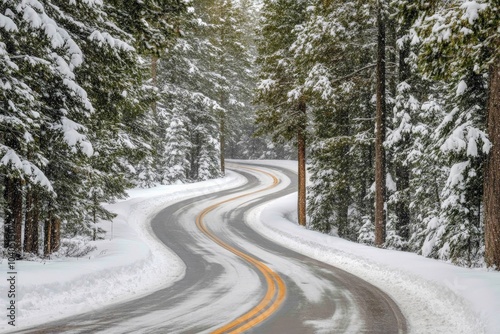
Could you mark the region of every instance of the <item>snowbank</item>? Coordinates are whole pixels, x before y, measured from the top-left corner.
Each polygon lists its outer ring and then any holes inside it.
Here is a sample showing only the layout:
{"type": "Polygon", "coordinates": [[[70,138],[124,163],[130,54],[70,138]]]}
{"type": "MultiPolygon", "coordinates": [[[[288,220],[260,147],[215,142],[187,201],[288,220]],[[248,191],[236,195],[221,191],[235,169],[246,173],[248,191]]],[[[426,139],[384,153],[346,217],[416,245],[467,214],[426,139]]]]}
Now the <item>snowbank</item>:
{"type": "Polygon", "coordinates": [[[257,232],[286,247],[354,274],[377,286],[390,295],[400,306],[408,321],[412,333],[476,333],[500,333],[500,318],[497,313],[500,308],[500,273],[483,269],[469,269],[456,266],[410,253],[375,248],[305,229],[289,218],[296,216],[297,192],[266,204],[248,213],[248,222],[257,232]]]}
{"type": "MultiPolygon", "coordinates": [[[[225,178],[192,184],[161,186],[149,189],[134,189],[129,191],[129,199],[106,206],[109,210],[118,214],[112,223],[106,222],[100,226],[107,230],[106,240],[91,243],[98,248],[83,258],[69,258],[38,262],[22,261],[16,262],[17,276],[16,289],[17,295],[16,304],[17,308],[16,329],[22,328],[58,319],[73,314],[90,311],[111,304],[140,297],[160,288],[168,286],[184,276],[185,265],[178,257],[161,243],[153,234],[150,227],[150,221],[158,212],[169,204],[190,197],[236,187],[245,183],[246,179],[238,174],[228,171],[225,178]]],[[[0,326],[0,331],[12,331],[13,328],[3,321],[0,326]]],[[[8,305],[7,293],[1,293],[0,298],[1,305],[8,305]]],[[[7,277],[5,259],[2,268],[2,281],[7,277]]]]}

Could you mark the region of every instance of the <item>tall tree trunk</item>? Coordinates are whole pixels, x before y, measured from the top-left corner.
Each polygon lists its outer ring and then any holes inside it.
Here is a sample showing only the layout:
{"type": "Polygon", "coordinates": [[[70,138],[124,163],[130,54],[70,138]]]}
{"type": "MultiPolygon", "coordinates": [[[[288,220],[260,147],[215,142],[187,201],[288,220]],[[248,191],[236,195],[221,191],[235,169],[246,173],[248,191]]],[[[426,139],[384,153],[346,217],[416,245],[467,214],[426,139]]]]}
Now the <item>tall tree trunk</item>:
{"type": "Polygon", "coordinates": [[[408,192],[409,185],[410,179],[409,167],[398,162],[396,166],[397,191],[403,195],[399,197],[395,208],[398,221],[396,226],[398,234],[401,237],[406,241],[410,238],[410,214],[408,192]]]}
{"type": "Polygon", "coordinates": [[[6,208],[4,226],[4,248],[12,248],[19,256],[22,252],[22,227],[23,209],[22,186],[22,182],[20,178],[6,176],[4,179],[4,196],[6,203],[6,208]]]}
{"type": "Polygon", "coordinates": [[[60,234],[61,220],[58,218],[54,217],[52,220],[51,225],[51,231],[50,235],[51,239],[50,244],[50,252],[53,253],[58,251],[60,247],[60,234]]]}
{"type": "MultiPolygon", "coordinates": [[[[226,112],[225,110],[227,97],[225,91],[224,93],[223,85],[221,82],[220,102],[220,106],[224,109],[220,112],[219,127],[220,135],[219,133],[220,145],[220,167],[222,175],[225,175],[225,146],[226,116],[226,112]]],[[[226,37],[225,24],[219,25],[220,30],[218,31],[220,39],[220,46],[218,54],[218,58],[220,63],[218,65],[218,71],[221,78],[225,78],[226,66],[226,56],[223,49],[226,44],[226,37]]],[[[227,14],[227,9],[223,6],[219,6],[219,17],[225,17],[227,14]]]]}
{"type": "Polygon", "coordinates": [[[305,102],[301,100],[298,107],[300,113],[304,120],[303,124],[299,124],[297,136],[298,160],[298,221],[299,225],[304,226],[306,225],[306,149],[305,126],[305,122],[306,106],[305,102]]]}
{"type": "MultiPolygon", "coordinates": [[[[400,195],[396,204],[395,210],[396,208],[397,221],[396,228],[399,236],[403,238],[406,242],[409,239],[410,217],[409,199],[410,169],[408,165],[399,160],[395,162],[395,171],[397,191],[400,195]]],[[[411,68],[407,60],[410,55],[410,44],[407,40],[401,47],[399,51],[399,62],[398,66],[399,70],[399,83],[405,82],[409,80],[411,76],[411,68]]],[[[401,140],[401,147],[404,152],[408,149],[410,142],[410,137],[408,134],[404,134],[401,140]]],[[[401,26],[402,35],[407,35],[411,25],[410,20],[406,20],[401,26]]]]}
{"type": "MultiPolygon", "coordinates": [[[[352,232],[349,228],[349,224],[348,220],[349,216],[349,207],[351,203],[350,188],[352,170],[351,162],[348,157],[350,149],[350,146],[347,140],[343,140],[341,145],[336,147],[339,156],[334,159],[340,159],[338,167],[339,173],[338,185],[337,204],[338,202],[337,209],[338,233],[340,237],[344,237],[352,240],[352,232]]],[[[349,110],[343,107],[338,114],[338,124],[340,128],[340,136],[346,138],[350,136],[349,110]]]]}
{"type": "Polygon", "coordinates": [[[52,237],[51,235],[52,231],[52,216],[50,210],[47,215],[46,219],[44,223],[44,257],[46,257],[50,256],[52,247],[51,245],[52,237]]]}
{"type": "Polygon", "coordinates": [[[32,204],[33,202],[32,209],[33,229],[32,248],[32,252],[35,254],[39,254],[39,227],[40,211],[38,193],[37,193],[35,189],[32,193],[32,204]]]}
{"type": "Polygon", "coordinates": [[[44,229],[44,256],[46,257],[55,252],[59,250],[60,246],[60,234],[61,220],[49,213],[49,214],[45,222],[44,229]]]}
{"type": "Polygon", "coordinates": [[[24,242],[24,253],[34,253],[35,251],[33,248],[33,239],[39,236],[33,234],[35,229],[34,226],[37,222],[34,221],[33,212],[33,201],[32,188],[28,186],[26,190],[26,194],[25,199],[26,199],[25,206],[25,219],[24,242]]]}
{"type": "Polygon", "coordinates": [[[376,123],[375,158],[375,245],[381,247],[385,241],[386,225],[385,218],[386,177],[385,166],[385,150],[383,144],[385,140],[385,119],[386,115],[385,88],[386,83],[385,74],[385,26],[382,11],[382,0],[379,0],[377,11],[377,24],[378,28],[377,41],[378,48],[377,57],[377,94],[376,123]]]}
{"type": "MultiPolygon", "coordinates": [[[[157,80],[157,75],[158,57],[155,55],[153,55],[151,59],[151,68],[152,86],[156,88],[158,83],[157,80]]],[[[158,116],[157,115],[157,101],[153,102],[152,107],[154,117],[158,116]]]]}
{"type": "Polygon", "coordinates": [[[14,240],[13,226],[11,216],[10,210],[11,196],[11,180],[6,175],[3,180],[4,180],[4,193],[3,193],[5,205],[4,208],[4,217],[5,215],[4,224],[4,247],[5,249],[9,248],[10,242],[14,240]]]}
{"type": "Polygon", "coordinates": [[[500,61],[498,56],[496,62],[490,66],[489,96],[487,109],[488,115],[487,121],[488,123],[488,135],[491,142],[492,146],[487,159],[484,187],[485,234],[485,259],[488,266],[495,267],[500,271],[500,61]]]}
{"type": "Polygon", "coordinates": [[[97,221],[97,207],[99,204],[97,200],[97,195],[95,191],[93,193],[93,205],[92,209],[93,223],[93,241],[96,241],[97,237],[97,225],[96,227],[97,221]]]}
{"type": "Polygon", "coordinates": [[[225,174],[225,117],[223,112],[221,112],[220,123],[220,158],[221,172],[224,176],[225,174]]]}
{"type": "Polygon", "coordinates": [[[337,221],[338,219],[338,235],[343,238],[351,239],[352,234],[349,228],[348,229],[349,223],[348,219],[349,217],[349,199],[350,195],[349,190],[349,184],[343,182],[339,190],[338,194],[340,203],[339,203],[337,212],[338,216],[337,221]]]}

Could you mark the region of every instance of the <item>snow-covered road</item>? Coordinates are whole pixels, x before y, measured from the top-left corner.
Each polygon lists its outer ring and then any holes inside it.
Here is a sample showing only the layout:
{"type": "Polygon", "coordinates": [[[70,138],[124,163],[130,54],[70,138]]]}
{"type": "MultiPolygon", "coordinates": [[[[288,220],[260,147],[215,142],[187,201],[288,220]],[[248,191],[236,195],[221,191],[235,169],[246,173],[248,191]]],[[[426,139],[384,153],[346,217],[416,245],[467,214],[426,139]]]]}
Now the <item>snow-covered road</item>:
{"type": "MultiPolygon", "coordinates": [[[[252,188],[263,189],[273,181],[264,174],[243,170],[241,175],[230,171],[225,179],[194,185],[172,186],[145,191],[137,190],[130,200],[115,204],[113,209],[120,214],[114,223],[113,241],[100,241],[99,249],[86,259],[40,263],[18,263],[21,276],[18,325],[25,327],[45,323],[47,332],[104,332],[108,333],[147,332],[201,332],[213,330],[239,316],[258,304],[267,289],[262,274],[228,251],[216,245],[196,227],[195,218],[204,208],[252,188]],[[90,310],[94,312],[57,321],[50,321],[90,310]],[[217,197],[209,193],[222,191],[217,197]],[[163,247],[161,240],[170,248],[163,247]]],[[[283,180],[276,188],[227,203],[209,212],[204,219],[209,229],[227,244],[240,249],[265,263],[286,282],[287,297],[277,313],[257,328],[259,333],[323,333],[340,332],[357,333],[362,331],[386,333],[388,328],[404,329],[404,323],[391,299],[395,300],[406,318],[410,333],[500,333],[500,323],[495,310],[500,309],[500,276],[498,272],[464,269],[413,254],[378,249],[349,242],[299,227],[293,221],[296,199],[293,162],[271,162],[255,161],[283,180]],[[387,307],[376,315],[377,304],[387,307]],[[381,317],[396,313],[385,322],[381,317]]],[[[9,332],[13,330],[2,323],[2,330],[9,332]]]]}
{"type": "MultiPolygon", "coordinates": [[[[169,206],[152,219],[153,233],[186,263],[185,276],[173,285],[138,299],[81,315],[71,317],[37,327],[34,331],[57,333],[61,332],[84,333],[150,333],[213,332],[245,314],[261,303],[270,287],[263,273],[252,264],[227,249],[232,248],[241,251],[267,266],[283,280],[286,297],[281,305],[263,323],[255,317],[249,318],[223,332],[252,327],[260,333],[356,333],[360,332],[383,333],[397,333],[406,331],[406,322],[396,304],[381,290],[346,272],[281,247],[261,236],[246,225],[247,213],[261,204],[295,191],[295,177],[291,171],[271,171],[283,181],[275,187],[261,192],[273,182],[271,178],[259,171],[232,166],[248,180],[246,184],[234,190],[227,190],[208,196],[195,197],[169,206]],[[207,229],[228,247],[222,248],[198,228],[195,217],[206,208],[221,202],[223,203],[206,214],[203,219],[207,229]]],[[[262,317],[268,306],[255,315],[262,317]]]]}

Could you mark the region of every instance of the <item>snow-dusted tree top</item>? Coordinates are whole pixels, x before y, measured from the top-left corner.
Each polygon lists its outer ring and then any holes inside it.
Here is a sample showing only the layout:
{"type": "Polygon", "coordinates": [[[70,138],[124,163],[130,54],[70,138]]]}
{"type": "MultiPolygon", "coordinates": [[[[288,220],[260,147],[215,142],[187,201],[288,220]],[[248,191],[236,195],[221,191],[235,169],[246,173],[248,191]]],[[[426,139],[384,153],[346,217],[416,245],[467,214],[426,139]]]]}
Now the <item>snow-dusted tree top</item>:
{"type": "MultiPolygon", "coordinates": [[[[77,77],[76,71],[84,65],[86,56],[83,50],[88,44],[87,40],[92,41],[95,46],[102,49],[132,52],[135,49],[123,40],[109,32],[101,30],[106,24],[99,29],[95,22],[105,22],[102,1],[69,1],[70,8],[60,7],[54,2],[42,2],[35,0],[22,1],[4,1],[2,6],[4,10],[0,17],[0,27],[12,38],[8,52],[5,43],[0,43],[0,52],[3,56],[2,62],[9,69],[5,78],[1,80],[1,86],[10,108],[9,117],[2,117],[3,123],[16,125],[24,128],[24,135],[14,141],[33,147],[27,151],[35,149],[32,144],[36,133],[41,127],[61,133],[61,137],[73,153],[81,152],[88,156],[93,156],[93,147],[87,136],[88,128],[80,122],[88,118],[96,111],[86,89],[82,85],[83,81],[77,77]],[[48,73],[53,83],[46,93],[40,93],[39,79],[25,76],[25,68],[31,68],[36,73],[48,73]],[[51,100],[43,101],[44,94],[57,94],[65,97],[60,107],[51,106],[51,100]],[[97,21],[85,21],[89,12],[96,17],[97,21]],[[72,16],[79,11],[83,14],[79,17],[72,16]],[[54,107],[58,109],[47,115],[54,107]]],[[[5,153],[2,164],[27,176],[31,176],[36,169],[37,176],[30,178],[45,187],[52,189],[50,183],[43,173],[45,159],[29,162],[30,158],[18,158],[24,160],[24,165],[31,164],[32,168],[21,168],[15,157],[25,157],[25,150],[4,145],[1,150],[5,153]]]]}

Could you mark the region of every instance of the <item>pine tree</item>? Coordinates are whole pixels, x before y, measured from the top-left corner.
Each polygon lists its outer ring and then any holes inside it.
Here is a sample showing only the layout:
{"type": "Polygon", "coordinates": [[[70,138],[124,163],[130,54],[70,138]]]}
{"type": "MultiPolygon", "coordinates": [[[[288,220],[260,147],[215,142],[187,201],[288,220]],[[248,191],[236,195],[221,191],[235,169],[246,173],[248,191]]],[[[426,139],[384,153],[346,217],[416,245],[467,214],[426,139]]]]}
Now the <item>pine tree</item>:
{"type": "MultiPolygon", "coordinates": [[[[8,16],[2,16],[2,22],[7,22],[2,33],[6,32],[4,42],[8,60],[7,67],[8,80],[24,90],[18,92],[27,93],[26,100],[20,100],[15,96],[7,96],[6,102],[14,114],[13,121],[17,115],[25,113],[36,121],[23,120],[28,127],[20,136],[12,137],[3,132],[5,142],[9,148],[3,158],[3,164],[16,173],[16,177],[6,180],[5,192],[11,205],[7,209],[8,216],[5,227],[14,224],[16,251],[21,251],[21,231],[23,204],[23,179],[29,182],[42,184],[49,196],[54,197],[53,184],[45,171],[51,150],[44,149],[47,140],[73,148],[68,151],[71,158],[77,150],[90,154],[92,149],[83,132],[85,128],[72,120],[80,121],[93,110],[85,92],[75,80],[74,69],[82,64],[82,52],[73,38],[45,7],[39,2],[24,3],[19,6],[8,0],[2,4],[2,12],[8,16]],[[41,92],[36,94],[30,92],[41,92]],[[32,162],[26,159],[31,158],[32,162]]],[[[66,155],[62,154],[57,158],[64,160],[66,155]]],[[[6,233],[6,239],[10,241],[10,236],[6,233]]]]}
{"type": "Polygon", "coordinates": [[[307,94],[313,118],[311,129],[312,142],[310,160],[311,184],[309,190],[308,209],[311,227],[326,232],[332,232],[349,239],[356,240],[361,227],[360,221],[372,221],[372,204],[367,197],[367,192],[373,178],[373,130],[372,115],[374,110],[371,100],[374,89],[367,82],[374,83],[373,74],[374,62],[372,9],[368,4],[341,1],[329,2],[317,1],[309,9],[309,14],[305,23],[300,27],[297,39],[293,46],[296,61],[304,73],[304,90],[307,94]]]}
{"type": "Polygon", "coordinates": [[[164,183],[168,184],[176,182],[185,182],[189,180],[189,174],[191,167],[189,153],[191,148],[191,144],[189,141],[189,135],[186,124],[190,121],[183,115],[173,110],[171,116],[163,116],[167,121],[169,125],[166,130],[165,145],[164,153],[166,152],[162,165],[164,169],[164,173],[161,179],[164,183]]]}
{"type": "MultiPolygon", "coordinates": [[[[183,166],[189,165],[191,170],[186,176],[188,180],[208,179],[219,176],[223,170],[226,142],[230,142],[238,131],[240,116],[250,98],[251,76],[247,71],[251,58],[246,46],[241,41],[243,34],[241,28],[245,18],[241,10],[230,1],[203,1],[195,4],[194,13],[178,22],[179,31],[181,36],[160,61],[159,66],[159,82],[161,88],[163,115],[157,120],[167,128],[172,125],[172,119],[182,120],[183,128],[177,127],[175,135],[167,132],[159,134],[160,138],[165,138],[169,142],[178,141],[182,143],[179,148],[190,161],[183,161],[183,166]],[[190,136],[187,144],[186,133],[190,136]],[[220,165],[216,170],[214,163],[220,165]]],[[[160,154],[164,155],[163,161],[172,163],[180,158],[180,150],[177,158],[163,147],[160,154]]],[[[167,169],[174,166],[163,166],[167,169]]],[[[175,182],[172,178],[167,182],[175,182]]]]}
{"type": "MultiPolygon", "coordinates": [[[[167,130],[172,124],[171,120],[176,119],[182,123],[182,127],[177,127],[176,133],[162,132],[159,135],[163,144],[158,153],[162,158],[163,163],[178,161],[182,154],[187,161],[182,162],[182,169],[189,168],[183,179],[190,181],[200,180],[200,174],[203,179],[218,177],[220,173],[219,129],[217,117],[220,107],[216,99],[219,96],[214,93],[215,81],[213,80],[212,57],[215,53],[215,48],[208,38],[210,26],[196,16],[189,16],[179,23],[179,29],[181,36],[159,62],[159,84],[161,88],[161,105],[162,111],[158,123],[167,130]],[[168,143],[179,142],[178,151],[173,156],[171,151],[166,150],[168,143]],[[206,152],[207,156],[200,161],[202,152],[206,152]]],[[[178,181],[171,178],[161,180],[168,183],[178,181]]],[[[164,165],[162,169],[176,168],[174,165],[164,165]]]]}
{"type": "Polygon", "coordinates": [[[441,243],[440,256],[444,258],[449,257],[456,262],[472,265],[481,257],[481,205],[479,198],[484,198],[486,252],[485,257],[487,264],[491,266],[498,266],[498,236],[494,234],[498,229],[499,216],[495,209],[494,203],[498,203],[498,184],[495,183],[497,170],[489,161],[496,161],[498,149],[491,149],[496,146],[495,117],[497,110],[495,104],[489,105],[487,101],[494,101],[499,92],[495,90],[495,74],[498,69],[498,45],[499,41],[497,8],[492,1],[470,2],[453,1],[443,6],[433,6],[423,11],[418,26],[423,48],[420,65],[424,73],[430,77],[449,80],[448,97],[450,108],[439,129],[442,135],[441,151],[449,157],[451,165],[449,177],[444,190],[443,212],[445,223],[445,236],[441,243]],[[487,154],[487,162],[485,172],[488,177],[483,177],[483,165],[487,154]],[[487,115],[494,118],[486,124],[487,115]],[[489,75],[491,82],[485,81],[485,75],[489,75]]]}
{"type": "Polygon", "coordinates": [[[277,1],[264,1],[262,10],[263,16],[260,28],[260,38],[258,42],[259,55],[257,61],[260,67],[257,101],[262,107],[257,113],[256,123],[260,125],[259,134],[270,134],[275,142],[282,143],[291,142],[297,146],[298,169],[298,221],[300,225],[306,225],[305,160],[306,144],[307,110],[306,97],[302,91],[302,85],[298,75],[300,71],[295,62],[293,54],[290,49],[296,38],[297,32],[295,28],[304,21],[306,3],[283,0],[277,1]]]}
{"type": "Polygon", "coordinates": [[[386,127],[386,52],[386,34],[384,9],[384,2],[381,0],[377,0],[377,73],[376,96],[377,106],[376,110],[375,145],[375,245],[380,247],[384,244],[386,236],[386,155],[384,146],[386,127]]]}

